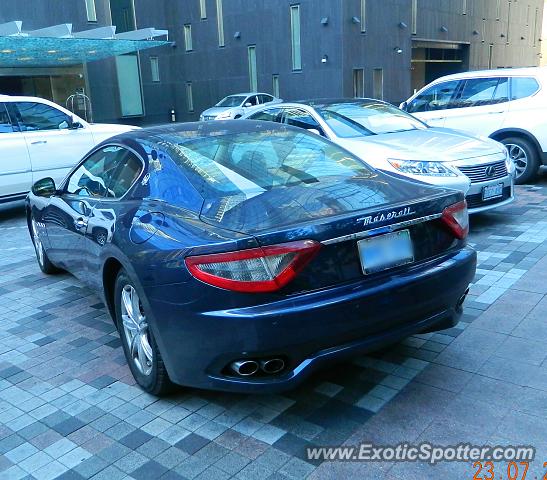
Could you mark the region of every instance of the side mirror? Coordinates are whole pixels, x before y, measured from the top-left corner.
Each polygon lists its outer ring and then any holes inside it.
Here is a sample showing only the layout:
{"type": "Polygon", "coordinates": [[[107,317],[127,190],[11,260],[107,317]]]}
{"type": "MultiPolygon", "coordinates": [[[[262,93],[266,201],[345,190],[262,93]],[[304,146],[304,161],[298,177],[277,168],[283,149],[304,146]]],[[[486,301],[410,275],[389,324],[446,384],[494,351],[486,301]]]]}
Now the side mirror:
{"type": "Polygon", "coordinates": [[[78,121],[73,119],[75,118],[71,117],[68,117],[68,128],[72,130],[75,129],[83,128],[83,125],[78,121]]]}
{"type": "Polygon", "coordinates": [[[252,103],[248,102],[247,101],[244,105],[244,107],[252,107],[253,105],[252,103]]]}
{"type": "Polygon", "coordinates": [[[399,108],[402,110],[406,111],[408,106],[408,105],[407,101],[405,101],[401,103],[399,108]]]}
{"type": "Polygon", "coordinates": [[[34,183],[31,190],[34,195],[41,197],[46,197],[48,198],[54,195],[57,191],[56,186],[54,181],[50,176],[45,178],[41,179],[34,183]]]}

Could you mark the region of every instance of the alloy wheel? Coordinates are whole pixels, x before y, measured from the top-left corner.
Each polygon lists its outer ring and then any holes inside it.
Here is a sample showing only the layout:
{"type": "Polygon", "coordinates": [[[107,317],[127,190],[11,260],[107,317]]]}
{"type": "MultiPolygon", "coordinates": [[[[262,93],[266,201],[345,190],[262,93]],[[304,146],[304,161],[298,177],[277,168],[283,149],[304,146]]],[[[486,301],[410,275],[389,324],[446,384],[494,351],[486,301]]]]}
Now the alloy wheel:
{"type": "Polygon", "coordinates": [[[513,161],[515,165],[516,173],[517,178],[521,176],[525,171],[527,167],[528,163],[528,156],[525,150],[520,146],[516,144],[510,143],[506,145],[510,157],[513,161]]]}
{"type": "Polygon", "coordinates": [[[42,243],[38,233],[36,222],[34,218],[32,218],[31,223],[33,241],[38,261],[42,267],[44,264],[44,252],[42,243]]]}
{"type": "Polygon", "coordinates": [[[135,289],[132,285],[125,285],[122,290],[121,299],[121,308],[123,328],[124,333],[129,349],[129,353],[132,360],[140,373],[147,376],[152,372],[154,359],[150,339],[149,327],[144,314],[141,301],[135,289]]]}

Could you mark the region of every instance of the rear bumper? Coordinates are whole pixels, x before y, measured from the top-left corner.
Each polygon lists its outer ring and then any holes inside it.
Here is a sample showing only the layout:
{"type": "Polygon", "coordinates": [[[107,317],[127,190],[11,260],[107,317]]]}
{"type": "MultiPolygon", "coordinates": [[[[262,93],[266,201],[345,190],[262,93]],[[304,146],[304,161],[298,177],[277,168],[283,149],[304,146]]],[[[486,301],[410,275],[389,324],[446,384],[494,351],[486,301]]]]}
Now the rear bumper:
{"type": "Polygon", "coordinates": [[[457,323],[461,312],[459,301],[474,276],[476,264],[476,252],[469,247],[401,273],[392,273],[373,281],[365,280],[302,295],[286,297],[278,301],[257,306],[200,312],[192,312],[192,303],[174,304],[163,299],[177,291],[180,297],[184,287],[175,285],[147,290],[147,296],[151,307],[154,332],[170,377],[175,383],[202,388],[246,392],[271,393],[293,388],[323,364],[373,350],[421,331],[446,328],[457,323]],[[235,359],[281,356],[288,360],[286,371],[275,376],[242,378],[226,374],[225,367],[235,359]]]}

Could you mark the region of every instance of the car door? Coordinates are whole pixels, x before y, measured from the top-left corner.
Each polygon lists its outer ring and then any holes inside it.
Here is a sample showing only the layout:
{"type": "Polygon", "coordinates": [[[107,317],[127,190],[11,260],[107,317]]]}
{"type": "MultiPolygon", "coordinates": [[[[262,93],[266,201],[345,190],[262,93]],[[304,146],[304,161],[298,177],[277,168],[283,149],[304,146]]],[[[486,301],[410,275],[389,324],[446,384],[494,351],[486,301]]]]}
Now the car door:
{"type": "MultiPolygon", "coordinates": [[[[114,157],[113,162],[116,166],[108,187],[109,196],[100,198],[92,207],[88,220],[84,242],[85,262],[83,269],[92,287],[96,288],[100,287],[102,266],[104,262],[103,255],[104,250],[112,241],[117,226],[123,216],[128,214],[132,204],[139,204],[136,200],[126,199],[126,195],[143,172],[144,162],[134,153],[120,146],[105,147],[108,154],[114,157]]],[[[123,223],[129,227],[132,224],[131,220],[123,223]]],[[[136,208],[131,211],[135,213],[136,208]]]]}
{"type": "Polygon", "coordinates": [[[18,124],[12,120],[7,104],[0,103],[0,148],[1,152],[0,159],[0,203],[22,198],[29,192],[32,184],[32,171],[29,154],[27,148],[24,136],[19,130],[18,124]]]}
{"type": "Polygon", "coordinates": [[[73,124],[72,117],[63,111],[48,104],[35,101],[21,101],[13,103],[17,111],[18,122],[23,133],[30,157],[33,173],[33,182],[45,177],[52,177],[57,183],[61,182],[69,171],[94,145],[93,135],[87,125],[76,123],[75,128],[70,128],[73,124]]]}
{"type": "Polygon", "coordinates": [[[103,199],[114,198],[114,193],[109,189],[111,179],[117,167],[117,150],[106,147],[95,152],[85,159],[70,175],[61,187],[58,195],[51,197],[50,201],[43,214],[42,219],[45,224],[50,245],[48,252],[51,261],[86,281],[85,277],[84,238],[88,229],[89,218],[96,204],[103,199]]]}
{"type": "Polygon", "coordinates": [[[419,118],[431,126],[443,127],[445,123],[446,113],[449,103],[456,95],[459,90],[460,85],[460,81],[456,80],[452,80],[435,84],[427,88],[410,100],[406,106],[405,110],[419,118]]]}
{"type": "Polygon", "coordinates": [[[248,113],[254,109],[256,109],[259,104],[259,101],[257,95],[251,95],[244,101],[242,107],[244,114],[248,113]]]}
{"type": "Polygon", "coordinates": [[[488,136],[499,129],[502,125],[507,111],[507,103],[509,99],[509,81],[507,77],[490,77],[486,78],[477,78],[464,80],[456,95],[450,102],[444,113],[445,117],[444,127],[463,130],[478,135],[488,136]]]}

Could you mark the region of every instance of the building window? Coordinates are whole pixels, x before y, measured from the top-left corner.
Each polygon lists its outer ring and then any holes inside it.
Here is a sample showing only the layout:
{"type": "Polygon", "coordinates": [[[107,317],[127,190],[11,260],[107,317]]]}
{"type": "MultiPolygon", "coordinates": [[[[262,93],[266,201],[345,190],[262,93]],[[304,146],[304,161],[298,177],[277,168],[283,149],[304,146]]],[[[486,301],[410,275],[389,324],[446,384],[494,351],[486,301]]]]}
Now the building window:
{"type": "Polygon", "coordinates": [[[86,9],[87,15],[87,20],[90,22],[96,22],[97,20],[96,9],[95,0],[85,0],[86,9]]]}
{"type": "Polygon", "coordinates": [[[360,5],[360,24],[361,32],[364,33],[366,32],[366,0],[361,0],[360,5]]]}
{"type": "Polygon", "coordinates": [[[482,42],[484,43],[486,39],[486,19],[483,19],[482,22],[481,39],[482,42]]]}
{"type": "Polygon", "coordinates": [[[279,76],[278,74],[274,74],[273,76],[272,74],[272,92],[275,97],[280,98],[280,81],[279,76]]]}
{"type": "Polygon", "coordinates": [[[353,69],[353,94],[354,98],[364,98],[364,69],[353,69]]]}
{"type": "Polygon", "coordinates": [[[160,82],[159,63],[159,58],[155,56],[151,56],[150,58],[151,76],[152,82],[160,82]]]}
{"type": "Polygon", "coordinates": [[[116,67],[120,99],[121,113],[123,117],[144,115],[142,96],[141,80],[138,59],[136,54],[116,56],[116,67]]]}
{"type": "Polygon", "coordinates": [[[535,10],[534,26],[533,33],[533,45],[534,47],[537,46],[538,36],[539,13],[539,9],[537,7],[535,10]]]}
{"type": "Polygon", "coordinates": [[[411,34],[416,35],[417,33],[417,26],[418,6],[418,0],[412,0],[412,6],[411,17],[412,15],[411,22],[411,34]]]}
{"type": "Polygon", "coordinates": [[[467,15],[467,0],[462,0],[462,15],[467,15]]]}
{"type": "Polygon", "coordinates": [[[498,20],[499,21],[501,17],[501,0],[496,0],[496,20],[498,20]]]}
{"type": "Polygon", "coordinates": [[[488,69],[492,69],[493,67],[493,55],[494,45],[492,44],[489,45],[488,58],[488,69]]]}
{"type": "Polygon", "coordinates": [[[136,21],[133,0],[110,0],[110,9],[112,25],[116,27],[116,33],[122,33],[135,30],[136,26],[136,21]]]}
{"type": "Polygon", "coordinates": [[[248,61],[250,89],[252,92],[256,92],[258,89],[257,69],[256,54],[256,45],[252,45],[248,47],[248,61]]]}
{"type": "Polygon", "coordinates": [[[508,4],[507,19],[507,28],[506,39],[506,43],[509,44],[510,40],[511,20],[511,10],[512,4],[510,0],[508,4]]]}
{"type": "Polygon", "coordinates": [[[223,10],[223,5],[222,0],[216,0],[217,14],[217,21],[218,37],[218,41],[219,47],[224,47],[225,45],[224,31],[223,10]]]}
{"type": "Polygon", "coordinates": [[[200,12],[200,18],[203,20],[207,18],[206,5],[206,0],[199,0],[200,12]]]}
{"type": "Polygon", "coordinates": [[[373,71],[373,98],[383,100],[383,68],[375,68],[373,71]]]}
{"type": "Polygon", "coordinates": [[[300,12],[300,5],[292,5],[290,8],[291,36],[292,56],[292,70],[298,71],[302,69],[301,46],[300,12]]]}
{"type": "Polygon", "coordinates": [[[192,113],[194,110],[193,97],[192,82],[186,82],[186,96],[188,112],[192,113]]]}
{"type": "Polygon", "coordinates": [[[192,28],[191,24],[185,24],[184,27],[184,34],[185,50],[188,52],[193,50],[192,37],[192,28]]]}

